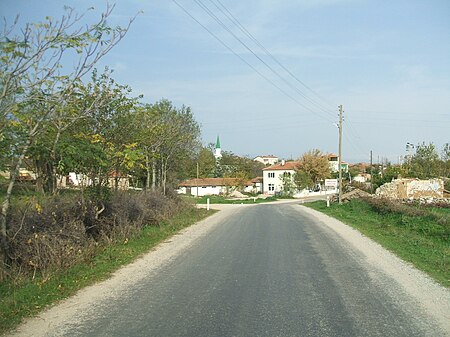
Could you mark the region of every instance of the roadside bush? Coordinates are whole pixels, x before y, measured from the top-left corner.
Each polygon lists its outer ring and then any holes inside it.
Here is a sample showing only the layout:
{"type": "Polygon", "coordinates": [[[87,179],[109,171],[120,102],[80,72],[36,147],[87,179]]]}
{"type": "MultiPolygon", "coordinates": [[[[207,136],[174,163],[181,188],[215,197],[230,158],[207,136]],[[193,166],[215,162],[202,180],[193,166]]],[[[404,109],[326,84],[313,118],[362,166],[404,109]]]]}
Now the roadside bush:
{"type": "Polygon", "coordinates": [[[24,199],[13,204],[8,219],[8,228],[10,267],[1,274],[17,275],[38,273],[45,278],[49,271],[57,269],[65,269],[81,261],[88,261],[102,248],[113,242],[120,242],[137,234],[146,226],[158,226],[176,214],[192,206],[175,195],[164,196],[161,192],[120,192],[111,193],[100,190],[87,195],[82,199],[80,194],[70,194],[44,198],[40,200],[33,198],[24,199]]]}
{"type": "Polygon", "coordinates": [[[377,198],[364,198],[364,200],[373,210],[382,215],[391,215],[397,218],[396,222],[398,226],[405,227],[417,232],[432,236],[440,237],[444,240],[450,240],[450,217],[448,213],[435,212],[434,210],[440,207],[432,207],[428,205],[412,204],[405,204],[400,202],[387,199],[377,198]]]}

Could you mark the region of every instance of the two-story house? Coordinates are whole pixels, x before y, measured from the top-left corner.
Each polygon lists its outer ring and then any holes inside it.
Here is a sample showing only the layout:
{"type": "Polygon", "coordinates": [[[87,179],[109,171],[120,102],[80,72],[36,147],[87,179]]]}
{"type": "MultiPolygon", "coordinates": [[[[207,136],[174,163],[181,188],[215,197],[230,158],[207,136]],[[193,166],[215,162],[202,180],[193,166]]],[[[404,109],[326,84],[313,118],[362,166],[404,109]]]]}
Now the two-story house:
{"type": "Polygon", "coordinates": [[[283,190],[283,183],[282,176],[286,175],[293,178],[296,171],[295,170],[299,163],[294,161],[285,162],[283,159],[281,162],[271,166],[263,169],[263,193],[266,194],[273,195],[283,190]]]}

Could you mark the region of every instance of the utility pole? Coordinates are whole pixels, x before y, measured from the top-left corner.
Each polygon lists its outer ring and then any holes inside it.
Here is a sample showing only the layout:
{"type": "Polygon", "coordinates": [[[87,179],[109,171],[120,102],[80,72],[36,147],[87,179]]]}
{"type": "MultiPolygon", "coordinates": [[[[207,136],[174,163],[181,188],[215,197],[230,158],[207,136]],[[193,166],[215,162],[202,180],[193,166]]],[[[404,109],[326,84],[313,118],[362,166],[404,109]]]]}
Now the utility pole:
{"type": "Polygon", "coordinates": [[[198,191],[199,185],[198,187],[199,183],[198,185],[199,173],[199,164],[197,160],[196,171],[197,175],[196,176],[196,193],[197,199],[199,195],[198,191]]]}
{"type": "Polygon", "coordinates": [[[339,104],[339,151],[338,160],[339,180],[339,194],[338,201],[339,199],[339,204],[342,204],[342,168],[341,170],[342,162],[342,132],[343,112],[343,106],[339,104]]]}
{"type": "Polygon", "coordinates": [[[370,154],[370,179],[371,193],[373,193],[373,169],[372,171],[373,163],[373,154],[371,149],[370,154]]]}

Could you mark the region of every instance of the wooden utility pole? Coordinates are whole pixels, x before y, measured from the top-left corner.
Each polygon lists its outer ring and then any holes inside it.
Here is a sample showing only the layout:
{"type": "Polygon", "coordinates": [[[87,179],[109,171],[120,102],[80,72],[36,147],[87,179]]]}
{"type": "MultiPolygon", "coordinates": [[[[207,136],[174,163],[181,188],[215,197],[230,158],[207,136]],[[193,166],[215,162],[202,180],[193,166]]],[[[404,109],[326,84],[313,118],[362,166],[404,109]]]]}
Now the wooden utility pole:
{"type": "Polygon", "coordinates": [[[373,166],[373,154],[371,149],[370,154],[370,185],[371,193],[373,193],[373,168],[372,170],[373,166]]]}
{"type": "Polygon", "coordinates": [[[197,184],[196,189],[196,193],[197,199],[199,195],[198,191],[199,185],[198,187],[199,183],[198,185],[199,173],[199,164],[197,160],[196,167],[196,186],[197,184]]]}
{"type": "Polygon", "coordinates": [[[341,170],[342,162],[342,132],[343,112],[343,106],[339,104],[339,149],[338,160],[339,180],[339,196],[338,201],[339,199],[339,204],[342,204],[342,168],[341,170]]]}

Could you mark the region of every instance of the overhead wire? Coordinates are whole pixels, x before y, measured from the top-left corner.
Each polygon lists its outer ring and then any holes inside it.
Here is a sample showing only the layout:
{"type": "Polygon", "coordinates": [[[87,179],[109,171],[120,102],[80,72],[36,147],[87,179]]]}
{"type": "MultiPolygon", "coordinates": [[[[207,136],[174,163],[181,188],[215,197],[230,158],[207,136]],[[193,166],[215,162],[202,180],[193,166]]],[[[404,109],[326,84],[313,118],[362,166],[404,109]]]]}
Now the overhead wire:
{"type": "MultiPolygon", "coordinates": [[[[204,25],[196,18],[183,6],[176,0],[172,0],[180,9],[204,29],[230,51],[260,76],[268,82],[286,96],[303,108],[313,113],[326,120],[330,121],[328,118],[322,115],[318,112],[313,110],[287,92],[273,81],[263,74],[250,63],[240,55],[228,45],[218,36],[212,32],[209,28],[204,25]]],[[[228,32],[248,50],[264,64],[269,69],[281,79],[285,82],[288,82],[280,75],[269,65],[262,59],[238,37],[224,24],[222,20],[215,15],[210,9],[199,0],[194,0],[200,8],[201,8],[223,28],[228,32]]]]}
{"type": "MultiPolygon", "coordinates": [[[[306,106],[284,90],[273,81],[263,74],[251,64],[240,55],[236,52],[230,47],[221,39],[191,14],[188,10],[175,0],[172,0],[179,8],[183,10],[187,15],[204,29],[220,43],[231,52],[260,76],[269,83],[276,88],[282,93],[302,107],[307,108],[306,106]]],[[[326,119],[326,118],[320,115],[319,116],[326,119]]]]}
{"type": "MultiPolygon", "coordinates": [[[[247,50],[255,57],[268,69],[284,83],[303,97],[307,98],[321,110],[325,113],[334,116],[330,112],[319,105],[312,100],[307,97],[304,93],[290,82],[286,80],[283,76],[270,65],[255,52],[224,23],[219,17],[214,14],[209,7],[204,4],[201,0],[194,0],[200,8],[201,8],[235,39],[247,50]]],[[[301,106],[311,112],[318,114],[319,113],[314,111],[302,103],[301,106]]]]}
{"type": "MultiPolygon", "coordinates": [[[[259,41],[251,34],[231,12],[220,0],[209,0],[217,9],[233,23],[251,40],[270,58],[284,70],[288,74],[296,81],[312,93],[321,100],[334,109],[334,105],[329,103],[328,101],[315,91],[302,81],[291,71],[282,63],[259,41]],[[215,3],[218,2],[219,6],[215,3]]],[[[303,97],[323,110],[327,110],[330,108],[325,108],[319,103],[305,94],[301,90],[299,92],[303,97]]]]}
{"type": "MultiPolygon", "coordinates": [[[[246,49],[254,56],[268,69],[291,89],[304,96],[304,95],[298,88],[294,86],[282,76],[271,66],[258,55],[244,42],[219,18],[200,0],[194,0],[200,8],[201,8],[235,39],[246,49]]],[[[302,103],[300,103],[300,106],[314,113],[318,113],[312,110],[308,107],[302,103]]],[[[329,114],[329,111],[324,110],[325,113],[329,114]]]]}

